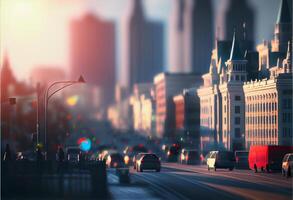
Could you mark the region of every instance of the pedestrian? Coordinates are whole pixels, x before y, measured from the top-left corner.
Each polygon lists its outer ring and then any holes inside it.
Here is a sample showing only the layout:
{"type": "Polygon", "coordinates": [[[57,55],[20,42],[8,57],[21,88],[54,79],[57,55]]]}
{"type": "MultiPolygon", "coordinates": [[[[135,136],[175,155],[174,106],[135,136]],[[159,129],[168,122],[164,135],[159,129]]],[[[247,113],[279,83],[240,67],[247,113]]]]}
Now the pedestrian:
{"type": "Polygon", "coordinates": [[[5,152],[3,158],[4,161],[11,161],[12,160],[10,147],[9,144],[6,144],[5,152]]]}
{"type": "Polygon", "coordinates": [[[37,146],[36,151],[36,157],[38,162],[39,162],[43,160],[43,156],[42,151],[40,146],[37,146]]]}
{"type": "Polygon", "coordinates": [[[65,156],[65,154],[62,147],[59,147],[58,152],[58,161],[60,162],[64,162],[65,156]]]}
{"type": "Polygon", "coordinates": [[[62,147],[59,147],[57,153],[57,157],[58,167],[57,171],[62,173],[63,171],[63,165],[65,158],[65,154],[62,147]]]}

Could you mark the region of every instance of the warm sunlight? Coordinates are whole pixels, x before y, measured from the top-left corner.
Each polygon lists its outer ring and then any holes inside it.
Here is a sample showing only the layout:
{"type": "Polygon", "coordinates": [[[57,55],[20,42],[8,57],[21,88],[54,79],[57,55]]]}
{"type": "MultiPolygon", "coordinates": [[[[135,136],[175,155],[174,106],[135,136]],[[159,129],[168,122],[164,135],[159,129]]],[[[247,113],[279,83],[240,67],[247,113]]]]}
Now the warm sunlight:
{"type": "Polygon", "coordinates": [[[32,17],[33,11],[33,7],[32,2],[26,1],[18,1],[14,3],[14,6],[12,10],[13,11],[13,15],[20,18],[25,18],[32,17]]]}

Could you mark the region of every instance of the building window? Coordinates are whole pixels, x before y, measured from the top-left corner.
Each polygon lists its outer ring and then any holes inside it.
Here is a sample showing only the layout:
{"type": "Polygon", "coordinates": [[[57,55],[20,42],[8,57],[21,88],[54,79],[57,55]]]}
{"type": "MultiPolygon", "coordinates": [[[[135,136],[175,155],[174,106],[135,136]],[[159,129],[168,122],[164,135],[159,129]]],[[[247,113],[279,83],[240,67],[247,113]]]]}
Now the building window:
{"type": "Polygon", "coordinates": [[[240,124],[240,117],[235,117],[235,124],[238,125],[240,124]]]}
{"type": "Polygon", "coordinates": [[[286,137],[287,128],[283,128],[283,137],[286,137]]]}
{"type": "Polygon", "coordinates": [[[235,101],[240,101],[241,99],[242,98],[238,95],[235,96],[235,101]]]}
{"type": "Polygon", "coordinates": [[[234,132],[235,130],[235,136],[236,138],[240,138],[241,136],[240,128],[235,128],[234,132]]]}
{"type": "Polygon", "coordinates": [[[287,107],[287,100],[285,99],[282,100],[282,105],[283,109],[286,109],[287,107]]]}
{"type": "Polygon", "coordinates": [[[245,81],[245,76],[243,74],[241,77],[241,81],[245,81]]]}
{"type": "Polygon", "coordinates": [[[240,113],[240,106],[235,106],[235,113],[238,114],[240,113]]]}
{"type": "Polygon", "coordinates": [[[287,113],[283,113],[283,115],[282,122],[285,123],[287,122],[287,113]]]}
{"type": "Polygon", "coordinates": [[[224,124],[226,124],[226,116],[224,119],[224,124]]]}
{"type": "Polygon", "coordinates": [[[226,105],[224,105],[224,113],[226,113],[227,109],[226,105]]]}
{"type": "Polygon", "coordinates": [[[236,75],[236,79],[238,82],[239,78],[239,75],[236,75]]]}

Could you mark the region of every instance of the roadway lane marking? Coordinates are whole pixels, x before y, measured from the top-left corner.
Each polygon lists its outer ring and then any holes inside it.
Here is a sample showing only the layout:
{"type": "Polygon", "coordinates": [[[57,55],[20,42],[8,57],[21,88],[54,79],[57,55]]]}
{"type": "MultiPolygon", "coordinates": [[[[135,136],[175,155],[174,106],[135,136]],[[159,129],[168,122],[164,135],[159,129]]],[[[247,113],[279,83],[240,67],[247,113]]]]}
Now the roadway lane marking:
{"type": "MultiPolygon", "coordinates": [[[[185,181],[195,185],[204,189],[218,194],[225,197],[225,199],[229,199],[234,200],[235,198],[235,196],[233,196],[224,192],[222,192],[213,188],[206,186],[207,184],[197,180],[195,181],[193,181],[187,178],[180,176],[179,174],[173,173],[172,174],[170,173],[171,176],[177,177],[177,178],[185,181]]],[[[187,175],[189,174],[184,174],[187,175]]],[[[220,200],[220,197],[219,198],[220,200]]]]}
{"type": "Polygon", "coordinates": [[[244,176],[243,178],[241,177],[237,177],[235,172],[230,172],[228,171],[226,172],[230,174],[224,174],[220,172],[225,172],[223,171],[218,171],[214,173],[210,171],[205,171],[201,170],[204,168],[197,168],[186,166],[185,165],[183,169],[179,164],[172,163],[173,164],[163,164],[161,165],[165,168],[174,169],[182,171],[187,171],[204,174],[207,175],[211,175],[219,177],[224,177],[242,181],[251,182],[251,181],[255,182],[255,181],[260,184],[268,184],[272,186],[282,186],[285,192],[286,190],[287,189],[291,189],[290,184],[290,182],[286,182],[280,183],[282,182],[279,179],[277,180],[270,178],[265,177],[263,176],[258,177],[263,179],[262,180],[258,179],[258,178],[251,174],[237,173],[238,174],[244,176]],[[286,184],[288,188],[285,188],[283,187],[286,187],[286,184]],[[177,168],[180,166],[182,168],[177,168]],[[280,181],[279,183],[276,181],[280,181]],[[250,175],[251,176],[246,176],[248,175],[250,175]],[[267,179],[267,180],[264,179],[268,178],[267,179]]]}
{"type": "MultiPolygon", "coordinates": [[[[137,173],[133,174],[135,176],[145,182],[149,183],[160,195],[164,196],[164,199],[177,200],[187,200],[190,199],[186,197],[174,190],[172,190],[166,186],[161,183],[157,182],[156,181],[156,180],[149,177],[151,173],[144,173],[142,172],[141,174],[137,173]]],[[[158,178],[159,177],[153,176],[154,178],[158,178]]],[[[158,174],[158,175],[163,173],[155,173],[158,174]]]]}

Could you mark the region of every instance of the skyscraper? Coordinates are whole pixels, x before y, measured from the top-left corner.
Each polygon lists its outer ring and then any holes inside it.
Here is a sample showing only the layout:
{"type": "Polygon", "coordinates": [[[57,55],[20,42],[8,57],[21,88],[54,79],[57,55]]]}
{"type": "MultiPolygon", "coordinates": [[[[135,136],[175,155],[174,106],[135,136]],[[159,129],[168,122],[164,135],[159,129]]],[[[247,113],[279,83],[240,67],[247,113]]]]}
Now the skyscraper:
{"type": "Polygon", "coordinates": [[[170,71],[179,72],[191,72],[199,74],[207,73],[209,64],[210,53],[212,49],[213,37],[213,18],[211,0],[173,0],[173,9],[170,20],[171,27],[170,44],[170,71]]]}
{"type": "Polygon", "coordinates": [[[102,104],[107,105],[113,101],[115,81],[115,27],[113,23],[104,21],[91,14],[87,14],[80,19],[74,20],[71,25],[71,39],[70,55],[71,65],[71,79],[76,80],[82,74],[86,80],[87,84],[99,87],[103,93],[102,98],[103,96],[102,104]]]}
{"type": "Polygon", "coordinates": [[[154,75],[162,71],[164,63],[163,44],[163,25],[159,22],[152,22],[147,20],[144,15],[142,4],[142,0],[132,0],[130,6],[130,11],[126,17],[123,23],[122,32],[122,69],[127,71],[126,72],[127,85],[130,91],[131,91],[134,84],[137,83],[152,82],[154,75]]]}
{"type": "Polygon", "coordinates": [[[237,37],[247,40],[253,41],[255,36],[255,22],[254,11],[250,6],[247,0],[230,0],[229,4],[224,14],[224,23],[223,27],[225,31],[225,39],[229,39],[233,37],[233,34],[235,30],[236,32],[237,37]]]}

